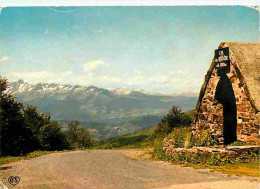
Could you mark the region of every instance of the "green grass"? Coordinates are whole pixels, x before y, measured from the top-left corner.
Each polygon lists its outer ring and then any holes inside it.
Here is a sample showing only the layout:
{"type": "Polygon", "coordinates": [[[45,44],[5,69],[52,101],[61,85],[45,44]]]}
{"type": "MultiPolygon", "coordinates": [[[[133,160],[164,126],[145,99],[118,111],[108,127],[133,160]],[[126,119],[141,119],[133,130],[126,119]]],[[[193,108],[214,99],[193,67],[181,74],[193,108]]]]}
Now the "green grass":
{"type": "Polygon", "coordinates": [[[183,148],[188,146],[191,136],[192,130],[190,126],[186,126],[184,127],[176,128],[166,137],[172,139],[175,143],[175,147],[178,148],[183,148]]]}
{"type": "Polygon", "coordinates": [[[104,141],[101,141],[98,147],[98,148],[107,149],[115,149],[113,148],[127,149],[140,148],[147,147],[152,145],[152,137],[157,126],[155,126],[148,129],[142,130],[138,132],[131,134],[120,136],[115,137],[104,141]]]}
{"type": "Polygon", "coordinates": [[[197,169],[209,169],[212,171],[216,171],[224,173],[230,175],[244,176],[259,177],[260,172],[259,171],[259,160],[257,159],[254,161],[253,161],[246,163],[240,163],[228,164],[220,166],[215,166],[204,164],[187,164],[184,166],[189,166],[194,168],[197,169]]]}
{"type": "Polygon", "coordinates": [[[48,154],[62,152],[66,152],[71,150],[65,150],[63,151],[35,151],[28,154],[24,156],[12,156],[0,157],[0,166],[4,164],[12,163],[13,162],[17,162],[17,161],[29,159],[37,157],[48,154]]]}
{"type": "Polygon", "coordinates": [[[243,176],[259,177],[260,174],[259,169],[259,160],[260,159],[256,158],[253,160],[247,162],[243,162],[227,163],[220,165],[214,165],[215,162],[211,161],[217,156],[211,155],[207,157],[206,157],[202,155],[195,155],[196,157],[189,155],[180,155],[174,158],[171,156],[164,155],[166,154],[161,151],[156,150],[158,151],[156,153],[151,151],[152,157],[152,159],[157,160],[161,160],[171,162],[172,164],[179,165],[186,167],[191,167],[195,169],[209,169],[212,171],[217,171],[226,174],[230,175],[243,176]]]}
{"type": "Polygon", "coordinates": [[[193,119],[193,118],[195,114],[195,109],[191,109],[193,110],[190,110],[183,113],[187,115],[193,119]]]}
{"type": "Polygon", "coordinates": [[[226,146],[254,146],[257,144],[254,142],[247,142],[236,140],[236,141],[226,146]]]}

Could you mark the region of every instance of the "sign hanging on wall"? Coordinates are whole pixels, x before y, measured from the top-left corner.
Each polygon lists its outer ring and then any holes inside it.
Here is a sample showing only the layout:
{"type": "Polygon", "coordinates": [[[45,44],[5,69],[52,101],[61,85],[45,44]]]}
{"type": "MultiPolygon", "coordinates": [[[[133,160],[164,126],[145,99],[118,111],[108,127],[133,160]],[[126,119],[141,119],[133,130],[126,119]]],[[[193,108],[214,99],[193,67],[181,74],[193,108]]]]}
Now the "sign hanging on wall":
{"type": "Polygon", "coordinates": [[[228,48],[216,49],[215,52],[215,58],[214,56],[215,63],[215,67],[216,69],[226,71],[224,72],[229,73],[230,71],[230,61],[229,52],[229,48],[227,47],[228,48]]]}

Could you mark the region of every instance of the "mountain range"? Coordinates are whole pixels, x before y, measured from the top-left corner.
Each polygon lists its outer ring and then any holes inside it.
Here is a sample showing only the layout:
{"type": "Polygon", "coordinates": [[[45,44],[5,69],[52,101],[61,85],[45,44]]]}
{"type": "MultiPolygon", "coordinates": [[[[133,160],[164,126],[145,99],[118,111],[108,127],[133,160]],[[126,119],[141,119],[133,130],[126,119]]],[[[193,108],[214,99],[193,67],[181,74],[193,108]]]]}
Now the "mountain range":
{"type": "Polygon", "coordinates": [[[107,90],[109,89],[100,88],[93,86],[84,86],[64,84],[56,84],[40,83],[33,85],[23,81],[22,79],[18,81],[9,83],[8,92],[12,93],[20,102],[37,106],[40,111],[51,113],[53,119],[64,120],[72,120],[102,122],[110,121],[115,122],[119,119],[125,119],[133,117],[138,117],[146,115],[163,115],[174,105],[181,106],[184,111],[195,108],[197,96],[191,96],[190,94],[182,95],[166,95],[158,93],[151,93],[138,89],[126,89],[122,88],[107,90]]]}
{"type": "Polygon", "coordinates": [[[54,120],[58,120],[64,124],[72,120],[78,120],[82,122],[84,126],[90,127],[98,138],[106,138],[113,135],[125,134],[156,125],[160,120],[169,110],[173,105],[177,106],[181,106],[183,111],[189,110],[194,108],[198,97],[192,93],[167,95],[158,93],[150,93],[141,89],[128,89],[124,88],[110,89],[110,90],[93,86],[84,86],[64,84],[46,83],[30,84],[22,80],[18,81],[9,83],[7,91],[13,94],[19,102],[29,105],[37,106],[40,112],[49,112],[54,120]]]}

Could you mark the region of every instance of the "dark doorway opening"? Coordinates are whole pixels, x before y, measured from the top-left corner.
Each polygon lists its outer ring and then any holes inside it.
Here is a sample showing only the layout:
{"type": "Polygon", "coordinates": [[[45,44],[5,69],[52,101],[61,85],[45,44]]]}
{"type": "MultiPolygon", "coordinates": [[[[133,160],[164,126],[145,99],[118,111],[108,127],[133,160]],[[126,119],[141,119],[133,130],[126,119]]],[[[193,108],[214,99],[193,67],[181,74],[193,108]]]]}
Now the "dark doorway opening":
{"type": "Polygon", "coordinates": [[[217,72],[220,77],[220,79],[217,85],[216,89],[215,98],[217,101],[223,105],[223,121],[224,129],[223,127],[224,143],[225,145],[229,144],[237,140],[237,135],[236,131],[237,125],[237,114],[236,101],[233,88],[231,83],[227,75],[226,74],[222,72],[217,72]]]}

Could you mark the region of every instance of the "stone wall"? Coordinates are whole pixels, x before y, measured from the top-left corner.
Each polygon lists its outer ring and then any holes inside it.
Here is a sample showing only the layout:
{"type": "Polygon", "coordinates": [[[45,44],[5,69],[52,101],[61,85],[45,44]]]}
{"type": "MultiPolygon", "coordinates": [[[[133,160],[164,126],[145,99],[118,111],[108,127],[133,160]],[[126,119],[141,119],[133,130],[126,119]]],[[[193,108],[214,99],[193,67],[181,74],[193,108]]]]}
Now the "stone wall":
{"type": "MultiPolygon", "coordinates": [[[[260,118],[260,114],[253,105],[250,99],[250,93],[247,88],[246,84],[239,70],[239,68],[233,55],[231,51],[230,56],[231,61],[230,66],[230,71],[227,75],[232,85],[235,95],[237,111],[237,136],[238,140],[247,141],[253,141],[259,144],[259,136],[260,118]]],[[[206,89],[202,99],[201,100],[199,108],[196,110],[196,114],[195,121],[193,127],[193,134],[198,135],[207,129],[210,129],[211,133],[216,137],[220,145],[222,145],[224,141],[223,134],[223,109],[222,105],[214,99],[217,85],[220,79],[215,68],[214,68],[211,75],[209,80],[206,84],[206,89]]]]}
{"type": "Polygon", "coordinates": [[[259,150],[259,146],[233,146],[225,148],[218,148],[202,147],[198,147],[194,146],[194,147],[189,149],[185,148],[175,148],[175,147],[169,140],[165,139],[163,143],[163,151],[164,151],[166,155],[174,157],[175,156],[181,154],[188,154],[205,153],[205,152],[214,154],[227,155],[231,155],[235,157],[241,156],[242,153],[246,154],[250,154],[250,152],[252,152],[256,150],[259,150]]]}

